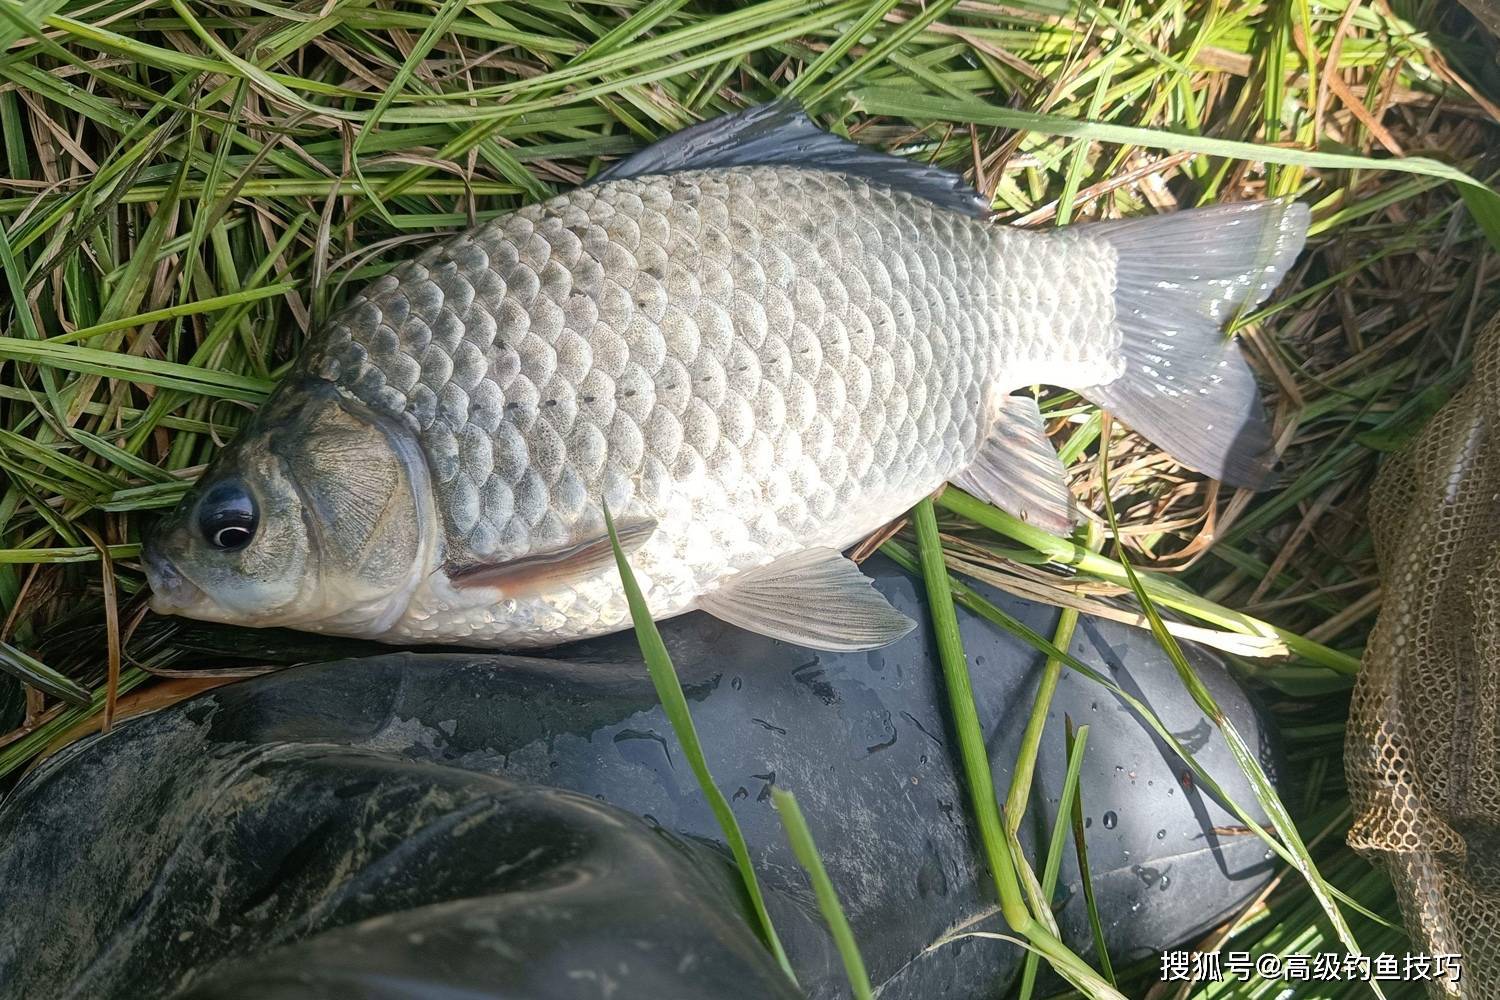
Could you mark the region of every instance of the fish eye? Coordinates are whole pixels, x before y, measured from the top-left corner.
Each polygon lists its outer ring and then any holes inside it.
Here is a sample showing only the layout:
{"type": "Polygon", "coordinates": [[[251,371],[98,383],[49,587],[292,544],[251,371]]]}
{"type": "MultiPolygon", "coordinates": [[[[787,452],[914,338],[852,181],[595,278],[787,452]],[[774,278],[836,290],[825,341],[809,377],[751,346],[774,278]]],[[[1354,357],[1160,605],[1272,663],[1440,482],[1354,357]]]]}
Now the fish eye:
{"type": "Polygon", "coordinates": [[[198,524],[200,532],[209,545],[221,551],[236,551],[246,546],[253,539],[258,523],[258,513],[254,499],[244,485],[237,481],[225,481],[212,486],[204,495],[198,506],[198,524]]]}

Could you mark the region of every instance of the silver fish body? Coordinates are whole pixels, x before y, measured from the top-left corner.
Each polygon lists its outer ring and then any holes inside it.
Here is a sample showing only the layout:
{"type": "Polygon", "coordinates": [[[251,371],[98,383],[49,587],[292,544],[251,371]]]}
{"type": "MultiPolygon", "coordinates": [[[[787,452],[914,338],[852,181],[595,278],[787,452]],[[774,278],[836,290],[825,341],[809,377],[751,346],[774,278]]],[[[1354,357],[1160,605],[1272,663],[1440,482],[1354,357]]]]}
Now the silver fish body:
{"type": "Polygon", "coordinates": [[[616,630],[630,623],[620,576],[601,543],[606,508],[632,532],[630,563],[656,618],[700,607],[766,633],[841,649],[877,644],[900,633],[839,552],[950,480],[1060,531],[1072,520],[1066,486],[1032,400],[1010,394],[1038,382],[1079,388],[1194,465],[1229,478],[1254,479],[1267,440],[1250,369],[1218,336],[1227,310],[1264,297],[1299,250],[1307,215],[1299,206],[1268,203],[1037,233],[995,224],[871,172],[776,162],[714,166],[608,179],[506,215],[436,246],[368,286],[307,347],[296,371],[146,547],[158,610],[253,624],[276,624],[390,640],[528,648],[616,630]]]}
{"type": "MultiPolygon", "coordinates": [[[[449,565],[504,563],[602,535],[604,502],[619,520],[651,519],[659,528],[631,560],[655,615],[675,615],[731,575],[810,545],[843,548],[901,513],[972,462],[998,396],[1042,377],[1081,385],[1113,379],[1118,363],[1111,323],[1113,254],[1108,245],[1083,238],[1046,238],[968,219],[916,197],[841,175],[781,167],[754,167],[617,181],[579,190],[507,216],[437,247],[369,287],[334,323],[308,360],[311,371],[415,430],[427,460],[449,565]]],[[[615,630],[629,621],[618,579],[609,572],[524,599],[474,605],[435,579],[392,630],[392,637],[529,645],[615,630]]]]}

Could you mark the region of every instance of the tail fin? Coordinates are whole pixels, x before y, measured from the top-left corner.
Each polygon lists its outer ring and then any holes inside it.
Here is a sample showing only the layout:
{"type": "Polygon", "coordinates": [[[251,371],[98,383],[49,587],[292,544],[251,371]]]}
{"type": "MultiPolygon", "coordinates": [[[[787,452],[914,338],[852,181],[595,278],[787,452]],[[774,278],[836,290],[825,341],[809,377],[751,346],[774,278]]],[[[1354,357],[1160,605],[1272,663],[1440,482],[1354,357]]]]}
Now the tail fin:
{"type": "Polygon", "coordinates": [[[1185,465],[1237,486],[1258,487],[1267,479],[1272,462],[1270,432],[1253,373],[1236,345],[1224,337],[1223,327],[1241,308],[1260,304],[1275,287],[1302,249],[1310,217],[1306,205],[1278,200],[1188,210],[1155,218],[1088,225],[1085,231],[1108,241],[1117,251],[1115,306],[1126,364],[1124,373],[1111,383],[1082,390],[1083,395],[1112,412],[1185,465]]]}

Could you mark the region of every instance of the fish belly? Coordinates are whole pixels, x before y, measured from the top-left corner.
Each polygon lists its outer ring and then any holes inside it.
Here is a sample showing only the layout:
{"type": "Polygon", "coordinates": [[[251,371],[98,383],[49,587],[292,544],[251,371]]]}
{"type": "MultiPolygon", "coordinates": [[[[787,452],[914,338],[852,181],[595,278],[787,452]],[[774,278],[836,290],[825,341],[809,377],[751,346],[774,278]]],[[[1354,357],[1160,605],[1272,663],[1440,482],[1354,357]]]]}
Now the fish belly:
{"type": "MultiPolygon", "coordinates": [[[[656,532],[630,559],[655,617],[680,613],[735,574],[808,546],[845,547],[899,514],[972,461],[1000,394],[1034,381],[1097,377],[1108,351],[1110,258],[1101,243],[1007,231],[855,177],[785,167],[745,167],[601,182],[508,215],[438,246],[369,286],[333,324],[306,363],[380,411],[407,421],[422,442],[445,539],[444,568],[497,564],[561,549],[604,534],[603,504],[619,522],[656,521],[656,532]]],[[[630,623],[618,576],[612,568],[533,594],[454,588],[440,566],[388,638],[523,647],[613,631],[630,623]]]]}

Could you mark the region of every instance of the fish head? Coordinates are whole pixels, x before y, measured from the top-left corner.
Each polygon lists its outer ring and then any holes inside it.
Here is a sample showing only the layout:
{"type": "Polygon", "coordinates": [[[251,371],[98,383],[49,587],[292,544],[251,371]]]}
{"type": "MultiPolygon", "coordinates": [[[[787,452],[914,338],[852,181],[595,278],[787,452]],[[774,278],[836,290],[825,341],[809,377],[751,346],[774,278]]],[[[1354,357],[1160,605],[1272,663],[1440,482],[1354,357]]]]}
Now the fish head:
{"type": "Polygon", "coordinates": [[[324,380],[300,379],[282,384],[227,450],[221,453],[174,511],[157,524],[144,541],[143,558],[152,592],[151,608],[159,613],[257,627],[284,626],[336,634],[377,637],[401,617],[413,592],[439,559],[436,521],[427,468],[414,433],[399,420],[378,414],[324,380]]]}

